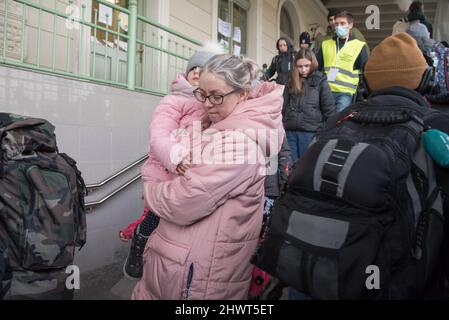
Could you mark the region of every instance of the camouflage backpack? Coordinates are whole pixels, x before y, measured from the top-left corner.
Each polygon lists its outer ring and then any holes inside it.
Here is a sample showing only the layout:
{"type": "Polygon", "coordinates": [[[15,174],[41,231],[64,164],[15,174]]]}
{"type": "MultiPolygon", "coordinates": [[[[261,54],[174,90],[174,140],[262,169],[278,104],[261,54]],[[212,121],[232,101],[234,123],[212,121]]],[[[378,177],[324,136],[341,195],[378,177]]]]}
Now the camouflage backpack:
{"type": "Polygon", "coordinates": [[[0,283],[0,289],[9,288],[5,298],[59,299],[65,294],[66,266],[73,264],[75,247],[82,247],[86,241],[86,220],[84,207],[85,185],[73,159],[66,155],[58,152],[54,131],[55,127],[45,120],[4,113],[0,113],[0,251],[6,267],[5,276],[0,283]]]}

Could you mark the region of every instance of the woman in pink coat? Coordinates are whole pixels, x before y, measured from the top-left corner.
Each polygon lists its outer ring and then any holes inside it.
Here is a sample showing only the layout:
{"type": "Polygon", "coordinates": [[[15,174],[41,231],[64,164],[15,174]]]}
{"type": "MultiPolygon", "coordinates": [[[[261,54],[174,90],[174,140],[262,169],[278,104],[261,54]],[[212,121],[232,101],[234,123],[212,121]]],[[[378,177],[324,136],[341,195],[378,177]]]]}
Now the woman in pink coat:
{"type": "Polygon", "coordinates": [[[134,289],[132,299],[246,299],[251,279],[252,268],[250,260],[256,248],[262,224],[262,215],[264,200],[264,181],[266,164],[264,160],[278,153],[284,137],[281,115],[283,86],[272,83],[265,83],[252,87],[258,67],[251,61],[228,55],[216,55],[206,64],[200,76],[199,88],[195,92],[195,97],[202,103],[211,125],[200,137],[194,137],[192,165],[183,175],[161,183],[144,183],[145,201],[150,210],[160,217],[159,227],[149,237],[144,254],[144,269],[143,276],[134,289]]]}
{"type": "MultiPolygon", "coordinates": [[[[199,132],[201,128],[201,121],[205,115],[202,104],[194,98],[193,91],[198,87],[200,71],[204,64],[219,50],[211,47],[210,50],[201,50],[197,52],[189,59],[185,75],[181,74],[171,83],[171,93],[163,98],[153,113],[149,131],[150,139],[148,149],[149,157],[141,169],[143,180],[149,183],[156,183],[162,181],[171,180],[174,175],[183,174],[189,164],[190,143],[189,138],[192,134],[192,129],[195,122],[199,122],[199,132]]],[[[123,272],[126,277],[134,280],[141,279],[143,267],[142,255],[145,245],[149,236],[159,223],[159,218],[145,207],[144,213],[138,220],[130,224],[127,228],[120,230],[119,235],[123,242],[133,238],[129,253],[123,268],[123,272]]]]}

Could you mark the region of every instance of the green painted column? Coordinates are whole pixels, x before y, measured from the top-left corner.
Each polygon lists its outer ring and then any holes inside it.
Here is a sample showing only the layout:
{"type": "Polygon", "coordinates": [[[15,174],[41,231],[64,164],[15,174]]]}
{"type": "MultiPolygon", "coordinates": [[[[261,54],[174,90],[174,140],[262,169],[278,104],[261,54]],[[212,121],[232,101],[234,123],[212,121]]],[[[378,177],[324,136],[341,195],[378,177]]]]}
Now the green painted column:
{"type": "Polygon", "coordinates": [[[127,55],[127,83],[128,89],[133,90],[135,89],[135,74],[136,66],[137,32],[137,0],[129,0],[129,9],[128,34],[129,40],[128,38],[127,55]]]}

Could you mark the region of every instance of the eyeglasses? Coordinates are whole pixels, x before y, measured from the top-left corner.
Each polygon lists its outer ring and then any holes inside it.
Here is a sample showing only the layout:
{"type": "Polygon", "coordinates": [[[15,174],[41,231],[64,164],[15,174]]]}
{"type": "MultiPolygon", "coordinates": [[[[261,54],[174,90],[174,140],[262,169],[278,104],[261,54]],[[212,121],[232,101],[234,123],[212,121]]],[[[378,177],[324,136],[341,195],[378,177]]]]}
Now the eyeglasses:
{"type": "Polygon", "coordinates": [[[241,90],[242,89],[238,88],[230,92],[223,95],[211,95],[207,96],[202,93],[199,87],[193,91],[194,96],[198,101],[202,103],[206,102],[206,99],[208,99],[212,105],[219,105],[223,103],[224,97],[241,90]]]}

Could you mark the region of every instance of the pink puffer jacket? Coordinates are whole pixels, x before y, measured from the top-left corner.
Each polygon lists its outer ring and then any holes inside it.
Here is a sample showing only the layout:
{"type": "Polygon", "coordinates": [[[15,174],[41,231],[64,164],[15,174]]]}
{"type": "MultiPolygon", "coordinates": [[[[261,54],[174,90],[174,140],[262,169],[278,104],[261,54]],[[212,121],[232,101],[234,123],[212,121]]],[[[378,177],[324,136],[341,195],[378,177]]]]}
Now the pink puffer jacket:
{"type": "Polygon", "coordinates": [[[157,182],[171,180],[175,171],[177,166],[182,159],[181,155],[189,151],[190,143],[189,139],[192,135],[192,126],[195,121],[200,121],[204,116],[204,111],[201,103],[196,100],[193,95],[194,86],[193,88],[181,73],[171,84],[171,93],[163,98],[153,113],[149,131],[149,142],[148,151],[149,157],[143,165],[141,169],[142,176],[145,181],[150,181],[157,182]],[[180,152],[178,156],[174,157],[173,150],[182,149],[184,153],[180,152]]]}
{"type": "Polygon", "coordinates": [[[248,100],[238,105],[232,114],[222,121],[213,125],[203,133],[199,152],[203,161],[192,166],[184,176],[177,176],[173,180],[159,183],[144,183],[146,205],[161,218],[159,226],[148,239],[144,254],[144,276],[135,287],[132,299],[246,299],[250,283],[252,267],[250,260],[256,248],[261,228],[264,198],[264,170],[266,165],[247,155],[254,151],[261,152],[263,156],[274,156],[279,152],[284,136],[281,115],[283,86],[272,83],[264,83],[252,90],[248,100]],[[220,156],[216,158],[209,157],[214,152],[220,156]],[[267,129],[275,131],[268,137],[267,129]],[[267,137],[271,138],[273,143],[266,141],[267,137]]]}

